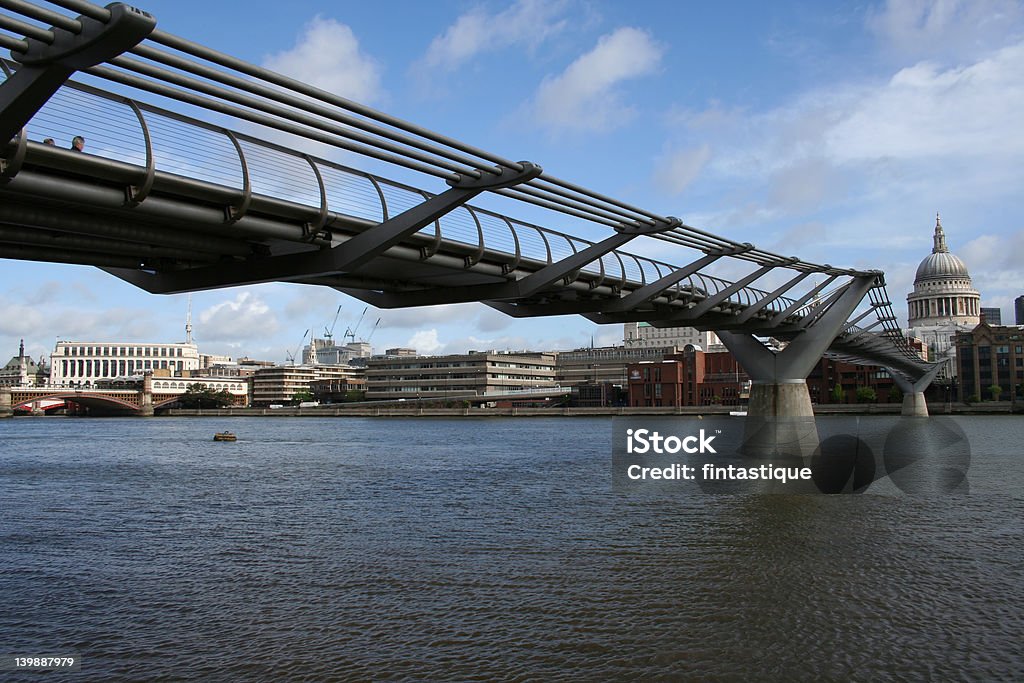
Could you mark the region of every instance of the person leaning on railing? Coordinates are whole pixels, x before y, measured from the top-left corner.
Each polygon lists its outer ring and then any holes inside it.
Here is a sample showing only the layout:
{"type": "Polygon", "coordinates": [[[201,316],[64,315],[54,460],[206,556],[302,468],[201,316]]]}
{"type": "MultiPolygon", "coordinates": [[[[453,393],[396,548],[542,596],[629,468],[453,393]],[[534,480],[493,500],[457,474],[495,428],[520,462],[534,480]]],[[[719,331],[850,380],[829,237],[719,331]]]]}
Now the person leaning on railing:
{"type": "Polygon", "coordinates": [[[72,141],[71,148],[73,151],[82,152],[84,148],[85,141],[84,137],[80,136],[75,136],[72,141]]]}

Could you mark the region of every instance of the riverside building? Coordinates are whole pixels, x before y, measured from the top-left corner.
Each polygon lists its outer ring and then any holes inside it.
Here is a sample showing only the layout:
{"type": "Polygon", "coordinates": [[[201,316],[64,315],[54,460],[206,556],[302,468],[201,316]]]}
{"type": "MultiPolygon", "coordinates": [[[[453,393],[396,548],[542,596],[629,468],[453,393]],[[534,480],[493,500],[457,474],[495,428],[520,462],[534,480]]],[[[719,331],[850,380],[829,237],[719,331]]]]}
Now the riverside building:
{"type": "Polygon", "coordinates": [[[409,357],[403,356],[370,358],[366,372],[367,384],[366,399],[383,399],[424,398],[455,399],[459,397],[509,393],[530,389],[552,388],[556,386],[555,377],[556,354],[548,352],[521,352],[515,353],[491,351],[483,352],[471,351],[466,354],[409,357]]]}
{"type": "Polygon", "coordinates": [[[722,346],[721,342],[715,333],[711,331],[701,331],[691,327],[657,327],[645,322],[630,322],[624,324],[623,333],[623,343],[628,348],[652,348],[673,346],[681,350],[688,345],[699,346],[704,349],[710,350],[722,346]]]}
{"type": "Polygon", "coordinates": [[[286,365],[259,369],[252,375],[252,404],[256,406],[283,405],[294,401],[296,394],[305,393],[313,394],[316,384],[326,382],[329,387],[344,384],[361,385],[364,369],[350,366],[286,365]]]}
{"type": "Polygon", "coordinates": [[[0,387],[21,387],[42,386],[46,384],[48,372],[45,364],[42,359],[37,363],[29,356],[25,354],[24,340],[20,340],[19,355],[12,357],[7,364],[0,368],[0,387]]]}
{"type": "Polygon", "coordinates": [[[667,356],[677,353],[679,349],[673,345],[662,346],[632,345],[607,347],[584,348],[571,351],[557,352],[556,379],[559,386],[572,388],[574,404],[581,407],[598,407],[628,404],[628,388],[627,369],[632,364],[647,361],[660,361],[667,356]]]}
{"type": "Polygon", "coordinates": [[[955,340],[959,370],[959,378],[962,397],[969,400],[1011,400],[1024,396],[1024,326],[995,326],[982,323],[970,331],[958,333],[955,340]]]}
{"type": "Polygon", "coordinates": [[[202,367],[198,347],[193,343],[141,343],[86,341],[58,341],[51,357],[51,384],[57,386],[93,387],[99,382],[162,370],[172,376],[195,373],[202,367]]]}

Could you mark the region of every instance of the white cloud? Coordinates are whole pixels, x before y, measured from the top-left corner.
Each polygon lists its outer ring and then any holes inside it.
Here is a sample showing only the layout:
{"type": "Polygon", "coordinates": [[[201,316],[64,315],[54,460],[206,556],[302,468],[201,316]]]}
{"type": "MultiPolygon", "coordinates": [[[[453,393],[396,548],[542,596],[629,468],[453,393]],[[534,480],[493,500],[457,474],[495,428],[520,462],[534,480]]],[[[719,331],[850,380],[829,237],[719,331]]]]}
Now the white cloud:
{"type": "Polygon", "coordinates": [[[532,0],[519,0],[506,9],[496,14],[490,14],[481,7],[477,7],[462,15],[442,34],[432,41],[422,61],[422,67],[454,69],[481,53],[499,50],[514,46],[524,46],[532,48],[563,31],[569,22],[563,15],[569,3],[564,1],[532,0]]]}
{"type": "Polygon", "coordinates": [[[971,274],[975,288],[982,292],[985,301],[1003,301],[1024,294],[1024,263],[1019,256],[1024,253],[1024,229],[1019,229],[1012,234],[1008,235],[983,234],[966,243],[962,249],[953,251],[965,261],[971,274]],[[996,292],[1003,292],[1001,296],[996,292]]]}
{"type": "MultiPolygon", "coordinates": [[[[46,328],[49,314],[46,309],[33,306],[27,306],[18,302],[5,301],[0,304],[0,335],[19,336],[31,336],[37,334],[46,328]]],[[[0,351],[0,356],[4,355],[0,351]]]]}
{"type": "Polygon", "coordinates": [[[250,291],[241,291],[231,300],[226,300],[211,306],[200,312],[195,332],[197,338],[202,342],[246,343],[271,336],[278,331],[279,325],[275,315],[262,298],[250,291]]]}
{"type": "Polygon", "coordinates": [[[989,57],[969,66],[941,69],[931,63],[923,63],[901,70],[882,86],[865,88],[856,93],[856,103],[824,136],[825,148],[836,161],[861,161],[888,157],[904,160],[934,159],[951,156],[991,159],[1024,153],[1024,138],[1018,134],[1021,110],[1024,106],[1024,81],[1019,77],[1024,70],[1024,42],[1000,50],[989,57]]]}
{"type": "Polygon", "coordinates": [[[952,58],[975,55],[994,44],[999,44],[1019,30],[1024,14],[1021,3],[1012,0],[887,0],[883,7],[870,10],[867,15],[867,26],[891,51],[914,58],[930,58],[946,56],[952,58]]]}
{"type": "Polygon", "coordinates": [[[426,355],[437,353],[443,346],[438,337],[438,333],[436,329],[416,331],[406,344],[407,348],[415,349],[419,354],[426,355]]]}
{"type": "Polygon", "coordinates": [[[381,80],[382,68],[376,60],[362,52],[358,40],[350,27],[335,20],[317,15],[305,26],[302,34],[291,49],[268,56],[262,61],[265,67],[300,80],[332,93],[366,104],[378,101],[383,95],[381,80]]]}
{"type": "Polygon", "coordinates": [[[712,152],[710,145],[704,144],[697,147],[672,151],[659,163],[655,173],[655,179],[656,184],[671,195],[677,195],[683,192],[696,178],[711,158],[712,152]]]}
{"type": "MultiPolygon", "coordinates": [[[[972,64],[944,69],[927,62],[899,70],[888,80],[832,85],[806,92],[781,107],[758,113],[733,112],[724,116],[716,103],[708,112],[674,113],[671,132],[681,140],[700,139],[715,149],[696,182],[705,179],[731,184],[727,210],[741,222],[759,210],[768,212],[760,219],[794,218],[824,202],[832,208],[846,207],[852,212],[886,203],[905,206],[907,197],[919,196],[929,202],[982,201],[1019,192],[1019,170],[1024,150],[1024,138],[1019,133],[1019,113],[1024,107],[1024,43],[1005,47],[972,64]]],[[[879,222],[870,227],[890,236],[892,227],[879,222]]]]}
{"type": "Polygon", "coordinates": [[[623,98],[618,89],[624,82],[651,74],[658,69],[664,50],[647,32],[637,28],[625,27],[601,37],[594,49],[578,58],[559,75],[546,78],[541,84],[528,108],[530,113],[541,126],[556,130],[606,131],[621,125],[634,115],[633,108],[622,102],[623,98]]]}

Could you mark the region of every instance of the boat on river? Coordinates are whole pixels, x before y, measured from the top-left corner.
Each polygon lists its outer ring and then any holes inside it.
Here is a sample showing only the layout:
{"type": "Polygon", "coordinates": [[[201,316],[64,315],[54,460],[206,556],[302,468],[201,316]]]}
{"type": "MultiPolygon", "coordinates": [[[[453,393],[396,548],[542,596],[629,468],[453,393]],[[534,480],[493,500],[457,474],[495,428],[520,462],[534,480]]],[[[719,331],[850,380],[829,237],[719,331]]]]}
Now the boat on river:
{"type": "Polygon", "coordinates": [[[233,432],[228,431],[224,432],[215,433],[213,440],[218,441],[233,442],[237,440],[237,436],[233,432]]]}

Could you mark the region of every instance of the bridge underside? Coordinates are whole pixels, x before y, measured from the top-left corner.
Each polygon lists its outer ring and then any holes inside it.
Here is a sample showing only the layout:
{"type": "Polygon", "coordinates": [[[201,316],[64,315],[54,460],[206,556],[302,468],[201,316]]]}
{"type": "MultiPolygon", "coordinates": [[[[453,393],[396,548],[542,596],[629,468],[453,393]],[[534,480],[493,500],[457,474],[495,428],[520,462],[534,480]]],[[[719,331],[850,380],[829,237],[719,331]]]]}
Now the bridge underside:
{"type": "Polygon", "coordinates": [[[140,412],[139,406],[118,398],[77,393],[70,393],[66,394],[50,394],[28,398],[20,398],[15,396],[11,406],[15,411],[22,410],[31,410],[34,404],[44,399],[60,399],[69,404],[83,408],[86,413],[93,415],[134,415],[140,412]]]}
{"type": "MultiPolygon", "coordinates": [[[[679,268],[645,258],[630,272],[622,262],[638,258],[615,248],[635,236],[618,232],[602,244],[576,240],[575,252],[558,261],[548,254],[526,255],[443,238],[436,223],[389,242],[378,237],[380,223],[329,212],[322,231],[312,238],[302,239],[311,208],[271,198],[252,197],[247,215],[234,223],[224,222],[232,191],[158,173],[146,202],[134,206],[125,204],[125,189],[135,169],[128,165],[29,143],[25,163],[17,175],[0,188],[0,257],[95,265],[153,293],[168,293],[267,281],[283,281],[332,287],[382,308],[420,306],[479,300],[511,316],[528,317],[579,314],[604,325],[643,320],[659,326],[688,326],[719,331],[735,331],[786,340],[802,336],[811,326],[814,311],[831,306],[830,296],[845,291],[842,286],[828,290],[819,285],[810,303],[714,278],[691,267],[679,268]],[[354,257],[347,246],[361,238],[366,242],[354,257]]],[[[894,345],[875,335],[840,329],[831,350],[849,357],[864,356],[873,363],[894,345]]],[[[880,363],[916,375],[923,365],[918,360],[896,352],[880,363]]],[[[822,276],[831,284],[845,271],[833,270],[822,276]]],[[[712,263],[727,254],[712,253],[701,259],[712,263]]],[[[804,280],[810,273],[795,272],[796,280],[804,280]]]]}

